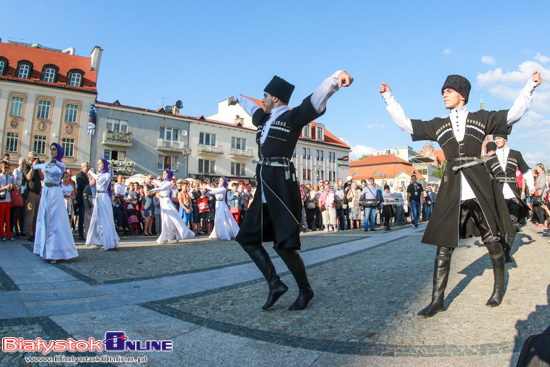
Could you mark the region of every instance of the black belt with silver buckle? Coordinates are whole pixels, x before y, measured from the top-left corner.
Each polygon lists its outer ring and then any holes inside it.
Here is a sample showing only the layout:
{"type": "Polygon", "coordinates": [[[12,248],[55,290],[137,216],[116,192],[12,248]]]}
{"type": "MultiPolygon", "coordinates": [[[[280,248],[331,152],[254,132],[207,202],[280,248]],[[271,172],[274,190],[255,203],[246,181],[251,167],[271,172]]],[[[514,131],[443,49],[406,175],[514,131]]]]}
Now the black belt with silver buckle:
{"type": "Polygon", "coordinates": [[[108,193],[108,191],[97,191],[97,193],[108,193]]]}
{"type": "Polygon", "coordinates": [[[61,184],[46,183],[43,184],[47,187],[59,187],[60,185],[61,184]]]}

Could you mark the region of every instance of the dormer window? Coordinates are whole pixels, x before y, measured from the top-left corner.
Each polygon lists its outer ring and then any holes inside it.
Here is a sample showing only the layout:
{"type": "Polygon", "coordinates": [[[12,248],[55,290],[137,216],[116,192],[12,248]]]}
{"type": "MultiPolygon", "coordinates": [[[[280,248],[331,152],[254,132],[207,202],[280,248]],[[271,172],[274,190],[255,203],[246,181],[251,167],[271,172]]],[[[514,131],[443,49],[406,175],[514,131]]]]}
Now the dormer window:
{"type": "Polygon", "coordinates": [[[0,76],[4,75],[5,74],[8,67],[8,62],[6,58],[2,57],[0,57],[0,76]]]}
{"type": "Polygon", "coordinates": [[[69,71],[68,78],[67,77],[68,83],[69,85],[75,87],[81,87],[82,85],[83,76],[84,72],[78,69],[74,69],[69,71]]]}
{"type": "Polygon", "coordinates": [[[55,83],[57,80],[58,67],[54,65],[45,65],[42,72],[41,79],[42,81],[50,83],[55,83]]]}
{"type": "Polygon", "coordinates": [[[26,61],[20,61],[18,65],[17,73],[17,77],[20,78],[25,79],[29,79],[31,74],[32,69],[32,65],[30,62],[26,61]]]}
{"type": "Polygon", "coordinates": [[[317,126],[316,133],[316,139],[319,140],[324,141],[324,128],[319,126],[317,126]]]}
{"type": "Polygon", "coordinates": [[[302,134],[303,137],[311,137],[311,125],[309,124],[305,126],[304,126],[302,134]]]}

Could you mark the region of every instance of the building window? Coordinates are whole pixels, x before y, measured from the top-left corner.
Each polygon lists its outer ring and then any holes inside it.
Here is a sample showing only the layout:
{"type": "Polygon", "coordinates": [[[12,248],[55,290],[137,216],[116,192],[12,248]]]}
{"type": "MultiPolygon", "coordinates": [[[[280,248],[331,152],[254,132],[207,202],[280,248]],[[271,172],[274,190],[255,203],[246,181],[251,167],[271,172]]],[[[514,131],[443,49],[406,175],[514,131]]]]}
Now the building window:
{"type": "Polygon", "coordinates": [[[317,127],[316,138],[318,140],[324,140],[324,132],[322,127],[317,127]]]}
{"type": "MultiPolygon", "coordinates": [[[[106,126],[107,130],[117,132],[127,132],[128,130],[128,121],[124,120],[112,119],[107,119],[107,123],[106,126]]],[[[162,130],[163,128],[161,126],[161,133],[162,135],[162,130]]],[[[67,105],[67,107],[69,106],[71,105],[67,105]]]]}
{"type": "Polygon", "coordinates": [[[42,100],[38,102],[37,118],[40,119],[48,119],[50,110],[51,102],[49,101],[42,101],[42,100]]]}
{"type": "Polygon", "coordinates": [[[17,152],[18,146],[18,133],[8,132],[6,135],[6,152],[17,152]]]}
{"type": "Polygon", "coordinates": [[[53,83],[54,83],[55,79],[56,72],[55,69],[51,68],[47,68],[45,71],[43,79],[44,82],[53,83]]]}
{"type": "Polygon", "coordinates": [[[69,85],[72,86],[76,87],[80,87],[81,86],[82,78],[82,74],[75,72],[73,72],[70,77],[69,85]]]}
{"type": "Polygon", "coordinates": [[[320,171],[318,170],[316,170],[316,180],[317,182],[320,178],[320,171]]]}
{"type": "MultiPolygon", "coordinates": [[[[201,173],[214,174],[215,172],[215,162],[216,161],[199,159],[199,173],[201,173]]],[[[232,166],[232,172],[233,170],[233,164],[232,166]]]]}
{"type": "Polygon", "coordinates": [[[321,149],[320,154],[320,160],[323,161],[324,157],[324,153],[321,149]]]}
{"type": "Polygon", "coordinates": [[[169,156],[159,155],[158,158],[158,169],[160,170],[169,169],[173,171],[177,171],[178,163],[178,157],[173,156],[169,156]]]}
{"type": "Polygon", "coordinates": [[[74,139],[67,138],[63,138],[61,144],[62,147],[64,151],[64,156],[67,157],[74,157],[74,139]]]}
{"type": "Polygon", "coordinates": [[[104,158],[107,160],[125,160],[126,158],[126,151],[105,150],[104,150],[104,158]]]}
{"type": "Polygon", "coordinates": [[[307,148],[307,159],[311,159],[310,150],[310,148],[307,148]]]}
{"type": "Polygon", "coordinates": [[[4,75],[5,70],[7,69],[6,66],[6,62],[2,60],[0,60],[0,76],[4,75]]]}
{"type": "Polygon", "coordinates": [[[307,180],[311,180],[311,171],[309,168],[307,171],[307,180]]]}
{"type": "Polygon", "coordinates": [[[18,72],[18,78],[28,79],[30,74],[30,65],[26,64],[20,64],[18,72]]]}
{"type": "Polygon", "coordinates": [[[318,150],[316,150],[316,160],[319,161],[320,157],[320,151],[318,150]]]}
{"type": "Polygon", "coordinates": [[[329,181],[332,181],[332,171],[329,171],[329,181]]]}
{"type": "Polygon", "coordinates": [[[294,148],[293,157],[296,157],[296,148],[294,148]]]}
{"type": "Polygon", "coordinates": [[[33,147],[33,151],[40,155],[45,155],[46,153],[46,136],[35,135],[34,138],[33,147]]]}
{"type": "Polygon", "coordinates": [[[306,152],[306,148],[303,148],[303,159],[306,159],[307,156],[306,152]]]}
{"type": "Polygon", "coordinates": [[[179,129],[174,128],[170,127],[161,127],[160,130],[160,139],[170,141],[178,141],[178,133],[179,129]]]}
{"type": "Polygon", "coordinates": [[[311,137],[311,125],[309,124],[305,126],[304,125],[303,131],[302,133],[303,137],[311,137]]]}
{"type": "Polygon", "coordinates": [[[23,98],[13,97],[12,96],[12,101],[10,109],[10,115],[15,116],[22,116],[23,98]]]}
{"type": "Polygon", "coordinates": [[[246,165],[243,163],[238,163],[232,162],[231,165],[231,175],[239,177],[245,176],[246,174],[246,165]]]}
{"type": "Polygon", "coordinates": [[[77,123],[78,108],[78,105],[67,104],[66,106],[65,113],[65,122],[77,123]]]}
{"type": "Polygon", "coordinates": [[[321,179],[324,180],[325,179],[324,176],[324,171],[321,171],[321,179]]]}
{"type": "Polygon", "coordinates": [[[302,177],[302,181],[305,181],[307,176],[306,177],[306,172],[307,172],[305,168],[304,167],[302,177]]]}
{"type": "Polygon", "coordinates": [[[201,132],[199,138],[199,144],[202,145],[216,146],[216,134],[206,133],[201,132]]]}
{"type": "Polygon", "coordinates": [[[246,140],[247,139],[243,138],[232,137],[231,146],[231,148],[236,149],[246,150],[246,140]]]}

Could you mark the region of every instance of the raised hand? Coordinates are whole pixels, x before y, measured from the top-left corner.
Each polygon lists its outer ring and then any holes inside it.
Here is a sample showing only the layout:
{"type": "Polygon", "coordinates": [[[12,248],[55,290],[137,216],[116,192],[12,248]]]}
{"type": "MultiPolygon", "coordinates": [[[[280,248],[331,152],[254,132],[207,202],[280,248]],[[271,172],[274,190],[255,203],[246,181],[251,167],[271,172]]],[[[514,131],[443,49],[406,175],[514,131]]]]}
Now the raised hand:
{"type": "Polygon", "coordinates": [[[390,86],[383,82],[382,81],[380,88],[380,94],[382,94],[386,92],[391,92],[390,86]]]}
{"type": "Polygon", "coordinates": [[[354,79],[348,73],[344,71],[342,71],[338,76],[338,86],[341,87],[348,87],[352,84],[354,79]]]}
{"type": "Polygon", "coordinates": [[[540,85],[542,81],[541,75],[540,75],[539,71],[534,71],[536,72],[533,72],[532,76],[531,76],[533,80],[536,84],[536,86],[540,85]]]}

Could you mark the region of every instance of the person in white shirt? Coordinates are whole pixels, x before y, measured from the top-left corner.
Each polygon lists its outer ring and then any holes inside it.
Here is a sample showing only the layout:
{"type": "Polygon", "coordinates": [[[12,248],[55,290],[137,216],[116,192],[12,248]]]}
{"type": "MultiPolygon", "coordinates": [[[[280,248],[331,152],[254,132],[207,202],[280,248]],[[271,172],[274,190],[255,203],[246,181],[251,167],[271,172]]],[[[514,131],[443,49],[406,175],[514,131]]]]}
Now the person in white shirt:
{"type": "Polygon", "coordinates": [[[466,106],[471,86],[467,79],[458,75],[448,76],[441,90],[445,107],[451,111],[447,118],[435,118],[429,121],[411,120],[407,117],[386,82],[381,84],[380,91],[386,103],[386,108],[394,122],[404,131],[412,135],[413,141],[424,140],[438,141],[448,161],[432,216],[421,242],[438,246],[434,266],[432,302],[417,314],[424,317],[430,317],[440,311],[444,311],[444,293],[448,280],[452,252],[459,242],[459,238],[466,233],[466,225],[473,224],[481,236],[490,254],[495,278],[493,293],[486,306],[494,307],[500,305],[505,292],[504,275],[504,256],[500,240],[505,233],[510,233],[512,226],[502,194],[487,183],[491,180],[483,161],[479,156],[485,135],[506,132],[507,128],[517,122],[530,106],[534,89],[542,80],[539,72],[534,72],[528,82],[510,110],[469,112],[466,106]]]}

